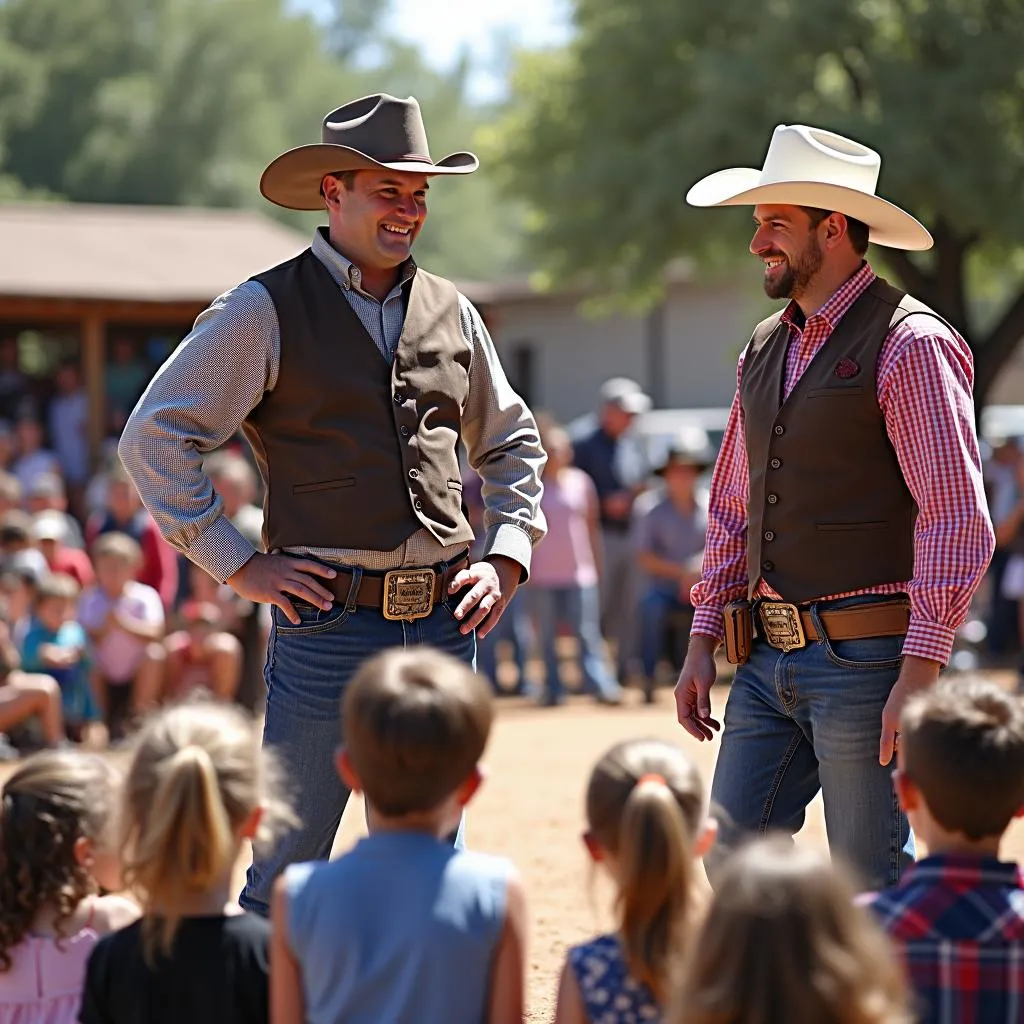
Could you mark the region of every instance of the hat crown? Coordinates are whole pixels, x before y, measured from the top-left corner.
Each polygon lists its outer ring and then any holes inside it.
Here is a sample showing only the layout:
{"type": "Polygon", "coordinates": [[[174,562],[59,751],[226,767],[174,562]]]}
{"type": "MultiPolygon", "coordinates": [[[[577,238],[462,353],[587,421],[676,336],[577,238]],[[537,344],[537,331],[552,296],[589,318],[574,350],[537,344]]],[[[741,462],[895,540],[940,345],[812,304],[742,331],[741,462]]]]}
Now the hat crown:
{"type": "Polygon", "coordinates": [[[431,162],[424,123],[418,101],[413,97],[402,99],[386,94],[375,94],[351,102],[328,113],[324,118],[322,130],[322,143],[345,146],[359,151],[382,163],[414,160],[427,163],[431,162]]]}
{"type": "Polygon", "coordinates": [[[875,193],[881,161],[877,152],[855,141],[825,130],[802,125],[778,125],[774,131],[761,172],[760,184],[764,185],[796,181],[809,181],[852,189],[871,195],[875,193]]]}

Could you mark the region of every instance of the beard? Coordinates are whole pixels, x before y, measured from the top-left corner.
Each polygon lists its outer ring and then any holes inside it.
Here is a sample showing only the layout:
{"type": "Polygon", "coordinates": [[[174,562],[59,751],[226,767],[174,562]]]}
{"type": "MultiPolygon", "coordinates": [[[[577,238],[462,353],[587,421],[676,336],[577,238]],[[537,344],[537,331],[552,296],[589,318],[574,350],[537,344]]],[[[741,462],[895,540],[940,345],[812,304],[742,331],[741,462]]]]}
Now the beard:
{"type": "Polygon", "coordinates": [[[767,296],[773,299],[794,298],[804,291],[811,280],[819,271],[823,263],[823,254],[817,237],[812,234],[803,250],[793,258],[781,253],[772,253],[771,256],[780,256],[786,261],[777,275],[771,278],[766,276],[764,280],[764,289],[767,296]]]}

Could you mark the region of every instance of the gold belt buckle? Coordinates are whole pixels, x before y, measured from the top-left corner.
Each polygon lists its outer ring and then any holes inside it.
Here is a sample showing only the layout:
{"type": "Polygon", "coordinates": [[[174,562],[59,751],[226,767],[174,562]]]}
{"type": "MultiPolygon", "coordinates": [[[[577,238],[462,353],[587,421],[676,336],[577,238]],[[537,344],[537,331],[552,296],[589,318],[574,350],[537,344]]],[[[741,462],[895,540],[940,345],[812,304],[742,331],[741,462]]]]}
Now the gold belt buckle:
{"type": "Polygon", "coordinates": [[[759,614],[765,637],[769,644],[785,653],[795,649],[801,649],[806,646],[806,639],[798,607],[790,603],[764,601],[759,606],[759,614]]]}
{"type": "Polygon", "coordinates": [[[385,618],[392,621],[405,620],[411,621],[426,617],[430,614],[433,608],[433,597],[436,580],[436,571],[431,568],[413,570],[405,569],[393,570],[386,573],[384,579],[384,595],[382,612],[385,618]]]}

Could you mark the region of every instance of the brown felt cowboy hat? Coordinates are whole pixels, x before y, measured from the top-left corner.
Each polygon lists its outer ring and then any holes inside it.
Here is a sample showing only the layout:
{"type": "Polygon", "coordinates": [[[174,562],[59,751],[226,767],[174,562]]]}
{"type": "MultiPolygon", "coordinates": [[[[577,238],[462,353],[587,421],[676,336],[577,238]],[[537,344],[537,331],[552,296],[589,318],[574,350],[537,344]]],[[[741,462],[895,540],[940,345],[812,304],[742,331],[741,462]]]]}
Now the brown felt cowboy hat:
{"type": "Polygon", "coordinates": [[[320,189],[323,176],[335,171],[382,168],[430,175],[471,173],[480,165],[477,157],[469,152],[452,153],[436,163],[431,160],[419,103],[412,97],[402,99],[386,94],[375,94],[348,103],[326,115],[323,121],[321,143],[302,146],[289,150],[271,162],[261,177],[260,192],[270,201],[285,208],[318,211],[323,205],[320,189]]]}

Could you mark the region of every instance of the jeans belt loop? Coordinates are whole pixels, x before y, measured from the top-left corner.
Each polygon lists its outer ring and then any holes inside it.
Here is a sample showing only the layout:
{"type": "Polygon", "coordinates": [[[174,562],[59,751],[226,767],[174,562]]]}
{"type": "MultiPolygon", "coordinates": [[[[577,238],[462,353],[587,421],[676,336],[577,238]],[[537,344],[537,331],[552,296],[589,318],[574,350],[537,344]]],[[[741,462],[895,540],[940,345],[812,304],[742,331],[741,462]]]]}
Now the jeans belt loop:
{"type": "Polygon", "coordinates": [[[359,566],[355,566],[351,568],[352,575],[349,589],[345,605],[345,612],[350,614],[356,610],[358,597],[363,575],[363,568],[359,566]]]}
{"type": "Polygon", "coordinates": [[[822,645],[827,645],[830,638],[828,637],[819,612],[819,602],[815,601],[810,605],[808,610],[815,628],[818,634],[818,643],[822,645]]]}

